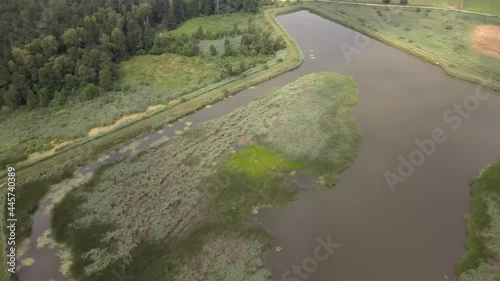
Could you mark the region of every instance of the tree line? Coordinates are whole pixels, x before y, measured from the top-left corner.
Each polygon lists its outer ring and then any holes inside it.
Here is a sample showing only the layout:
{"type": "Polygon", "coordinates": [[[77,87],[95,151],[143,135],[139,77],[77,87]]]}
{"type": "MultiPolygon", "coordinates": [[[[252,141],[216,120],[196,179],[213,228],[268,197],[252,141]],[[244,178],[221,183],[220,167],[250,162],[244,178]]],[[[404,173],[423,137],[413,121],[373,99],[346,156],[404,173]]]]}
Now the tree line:
{"type": "MultiPolygon", "coordinates": [[[[64,104],[66,100],[77,95],[81,99],[92,99],[101,90],[112,90],[116,74],[116,64],[134,55],[150,52],[155,44],[155,28],[172,29],[188,19],[199,16],[241,11],[257,12],[260,0],[72,0],[3,0],[0,4],[0,98],[0,108],[14,109],[25,105],[30,108],[41,107],[51,104],[64,104]]],[[[182,51],[175,50],[175,53],[194,54],[198,46],[192,38],[188,36],[183,38],[175,38],[174,44],[179,44],[182,51]]]]}

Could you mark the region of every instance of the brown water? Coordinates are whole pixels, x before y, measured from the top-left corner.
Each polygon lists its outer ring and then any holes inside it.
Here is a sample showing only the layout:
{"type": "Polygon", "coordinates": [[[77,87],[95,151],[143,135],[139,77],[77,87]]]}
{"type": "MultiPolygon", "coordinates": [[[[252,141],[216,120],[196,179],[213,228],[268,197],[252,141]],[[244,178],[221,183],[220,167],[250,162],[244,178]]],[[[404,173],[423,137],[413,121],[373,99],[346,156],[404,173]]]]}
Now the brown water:
{"type": "MultiPolygon", "coordinates": [[[[137,151],[148,149],[155,141],[167,136],[172,138],[177,130],[183,130],[186,121],[196,124],[225,115],[237,108],[246,105],[257,96],[283,86],[306,74],[321,71],[334,71],[353,76],[359,86],[360,100],[353,113],[364,141],[357,160],[342,176],[336,189],[306,192],[297,203],[282,209],[262,210],[258,218],[271,232],[282,251],[272,254],[270,262],[275,280],[282,280],[282,274],[312,255],[318,244],[315,238],[331,236],[332,241],[342,245],[325,261],[319,263],[317,269],[303,278],[288,280],[348,281],[445,280],[444,276],[454,280],[454,265],[464,252],[465,230],[464,216],[468,213],[470,202],[468,184],[481,168],[495,160],[500,154],[500,128],[498,120],[500,113],[500,96],[494,96],[480,103],[479,109],[471,114],[455,132],[443,120],[442,114],[456,103],[462,103],[465,97],[475,93],[476,85],[446,76],[439,68],[377,42],[372,42],[348,62],[339,47],[342,42],[353,44],[358,33],[304,11],[277,18],[304,51],[305,61],[300,68],[258,85],[255,89],[248,89],[231,98],[199,111],[164,129],[133,140],[139,143],[137,151]],[[431,130],[441,127],[449,137],[404,183],[396,184],[396,192],[392,192],[383,176],[386,169],[397,174],[398,155],[406,157],[416,148],[413,140],[431,137],[431,130]],[[309,50],[313,50],[315,59],[310,59],[309,50]]],[[[35,213],[31,246],[24,257],[35,257],[35,265],[20,270],[18,276],[20,281],[68,280],[59,273],[59,258],[54,255],[56,251],[47,247],[36,249],[36,240],[49,226],[50,219],[41,209],[35,213]]],[[[130,150],[111,152],[106,160],[90,164],[78,171],[75,177],[86,174],[105,164],[112,164],[132,155],[130,150]]],[[[296,184],[304,190],[317,190],[303,185],[316,185],[315,179],[299,173],[296,184]]]]}
{"type": "Polygon", "coordinates": [[[446,76],[441,69],[377,42],[372,42],[348,63],[339,46],[344,42],[354,45],[355,32],[307,12],[300,12],[277,18],[301,47],[307,59],[303,67],[311,71],[325,70],[334,71],[353,76],[359,87],[360,101],[353,111],[363,142],[356,161],[341,177],[337,188],[307,193],[297,202],[288,207],[261,211],[259,218],[272,234],[276,242],[283,250],[271,254],[271,264],[274,280],[367,281],[423,280],[428,281],[455,280],[455,263],[464,255],[465,227],[464,217],[470,210],[469,183],[484,166],[495,161],[500,155],[500,96],[496,95],[480,102],[478,107],[456,130],[451,129],[454,123],[446,123],[442,115],[456,103],[462,103],[467,96],[475,93],[477,85],[446,76]],[[404,182],[395,185],[395,192],[391,191],[384,175],[387,170],[397,174],[399,154],[407,159],[410,153],[416,149],[415,139],[423,140],[430,137],[434,128],[441,128],[448,137],[404,182]],[[307,257],[313,257],[318,237],[326,240],[329,235],[332,242],[341,244],[326,261],[316,263],[308,259],[305,265],[310,272],[283,274],[294,265],[301,266],[307,257]],[[314,50],[315,60],[309,59],[308,49],[314,50]]]}

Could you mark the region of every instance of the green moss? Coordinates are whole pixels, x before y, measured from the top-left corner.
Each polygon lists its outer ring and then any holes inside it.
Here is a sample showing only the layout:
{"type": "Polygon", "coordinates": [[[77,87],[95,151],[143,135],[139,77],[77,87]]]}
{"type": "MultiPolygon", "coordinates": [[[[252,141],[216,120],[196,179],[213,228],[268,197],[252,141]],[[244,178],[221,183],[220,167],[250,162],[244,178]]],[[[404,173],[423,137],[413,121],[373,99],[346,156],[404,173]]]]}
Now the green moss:
{"type": "Polygon", "coordinates": [[[276,154],[268,152],[261,145],[253,144],[248,146],[243,150],[230,157],[226,165],[228,170],[236,172],[237,171],[242,173],[249,177],[257,178],[265,176],[272,171],[281,171],[304,168],[304,164],[297,162],[292,162],[284,160],[276,154]]]}

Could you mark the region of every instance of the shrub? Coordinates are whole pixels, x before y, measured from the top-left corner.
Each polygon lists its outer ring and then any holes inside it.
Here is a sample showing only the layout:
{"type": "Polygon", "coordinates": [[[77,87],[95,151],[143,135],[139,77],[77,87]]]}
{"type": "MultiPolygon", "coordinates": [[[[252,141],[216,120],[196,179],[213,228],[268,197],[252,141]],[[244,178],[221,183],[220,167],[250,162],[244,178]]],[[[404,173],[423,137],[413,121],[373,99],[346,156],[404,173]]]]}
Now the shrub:
{"type": "Polygon", "coordinates": [[[113,86],[113,91],[118,92],[120,92],[122,89],[120,84],[116,83],[114,83],[113,86]]]}
{"type": "Polygon", "coordinates": [[[6,106],[2,106],[1,111],[3,114],[11,113],[13,111],[10,107],[6,106]]]}
{"type": "Polygon", "coordinates": [[[421,12],[421,8],[419,6],[417,9],[416,7],[416,12],[421,12]]]}
{"type": "Polygon", "coordinates": [[[453,28],[452,25],[446,25],[446,27],[444,27],[448,30],[451,30],[453,28]]]}
{"type": "Polygon", "coordinates": [[[410,28],[409,27],[405,27],[404,30],[406,31],[410,31],[410,28]]]}
{"type": "Polygon", "coordinates": [[[94,98],[98,95],[98,89],[96,85],[92,83],[88,84],[87,85],[83,91],[83,96],[84,100],[90,100],[94,98]]]}
{"type": "Polygon", "coordinates": [[[215,46],[214,45],[210,45],[210,53],[214,56],[218,55],[217,54],[217,50],[215,46]]]}
{"type": "Polygon", "coordinates": [[[391,2],[391,0],[382,0],[382,3],[385,4],[390,4],[391,2]]]}
{"type": "Polygon", "coordinates": [[[400,0],[400,4],[403,5],[404,5],[408,4],[408,0],[400,0]]]}

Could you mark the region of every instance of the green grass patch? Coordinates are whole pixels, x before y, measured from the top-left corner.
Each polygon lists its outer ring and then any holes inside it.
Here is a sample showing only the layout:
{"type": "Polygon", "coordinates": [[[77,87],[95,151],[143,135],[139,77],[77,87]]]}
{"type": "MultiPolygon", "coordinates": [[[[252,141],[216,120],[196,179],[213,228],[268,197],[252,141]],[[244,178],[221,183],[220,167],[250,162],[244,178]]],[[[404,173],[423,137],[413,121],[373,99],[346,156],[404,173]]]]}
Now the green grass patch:
{"type": "Polygon", "coordinates": [[[218,70],[220,62],[213,60],[204,60],[199,57],[188,57],[172,54],[165,54],[161,55],[147,55],[137,56],[127,61],[120,64],[119,69],[120,74],[123,84],[139,85],[144,84],[167,89],[171,96],[165,95],[165,99],[174,98],[176,93],[189,92],[197,88],[201,85],[205,86],[220,81],[219,72],[218,70]]]}
{"type": "Polygon", "coordinates": [[[266,232],[248,225],[248,217],[263,207],[283,205],[295,199],[298,191],[292,184],[287,171],[301,169],[323,176],[331,174],[336,176],[354,160],[361,141],[349,112],[357,100],[357,88],[351,78],[332,73],[320,73],[306,76],[281,89],[266,95],[224,117],[194,127],[161,146],[137,155],[97,173],[89,184],[73,189],[55,209],[52,223],[57,239],[69,245],[74,256],[73,275],[80,280],[108,280],[113,277],[112,271],[117,268],[127,268],[127,273],[137,280],[181,280],[218,281],[229,275],[242,276],[243,280],[267,280],[271,273],[265,268],[263,256],[271,240],[266,232]],[[312,136],[298,144],[288,144],[296,141],[295,134],[301,138],[305,135],[312,136]],[[325,118],[337,125],[334,130],[320,121],[325,118]],[[218,260],[217,264],[204,265],[206,260],[218,260]],[[253,260],[252,264],[240,262],[244,260],[253,260]],[[232,152],[242,147],[242,151],[232,152]],[[229,246],[231,251],[224,251],[229,246]],[[303,120],[297,121],[301,115],[303,120]]]}
{"type": "Polygon", "coordinates": [[[236,23],[239,29],[244,29],[248,28],[248,24],[250,19],[260,21],[259,18],[252,14],[241,12],[236,13],[227,13],[219,15],[204,16],[188,20],[176,29],[168,31],[166,34],[173,35],[191,34],[197,32],[198,28],[201,26],[205,32],[208,31],[213,34],[217,34],[226,32],[228,37],[232,35],[233,28],[236,23]]]}
{"type": "Polygon", "coordinates": [[[469,10],[477,12],[493,14],[500,15],[500,3],[496,0],[464,0],[464,4],[463,8],[469,10]]]}
{"type": "Polygon", "coordinates": [[[474,281],[494,280],[493,277],[498,278],[500,277],[498,269],[496,272],[490,264],[494,264],[500,261],[500,162],[485,168],[477,178],[471,183],[472,205],[472,209],[471,213],[467,218],[467,254],[460,262],[457,267],[458,274],[463,277],[461,280],[474,281]]]}
{"type": "Polygon", "coordinates": [[[260,145],[253,144],[248,146],[243,150],[230,157],[227,164],[227,168],[229,171],[240,172],[249,177],[256,178],[265,176],[270,171],[277,171],[297,169],[303,169],[304,165],[299,162],[290,162],[284,160],[276,154],[271,153],[267,151],[260,145]]]}
{"type": "MultiPolygon", "coordinates": [[[[224,54],[224,45],[225,39],[217,39],[213,40],[200,40],[199,46],[200,48],[200,52],[207,51],[211,50],[210,49],[211,44],[212,45],[216,48],[217,52],[217,55],[221,55],[224,54]]],[[[237,50],[240,48],[241,42],[241,37],[243,36],[235,36],[226,38],[230,41],[232,48],[237,50]]]]}

